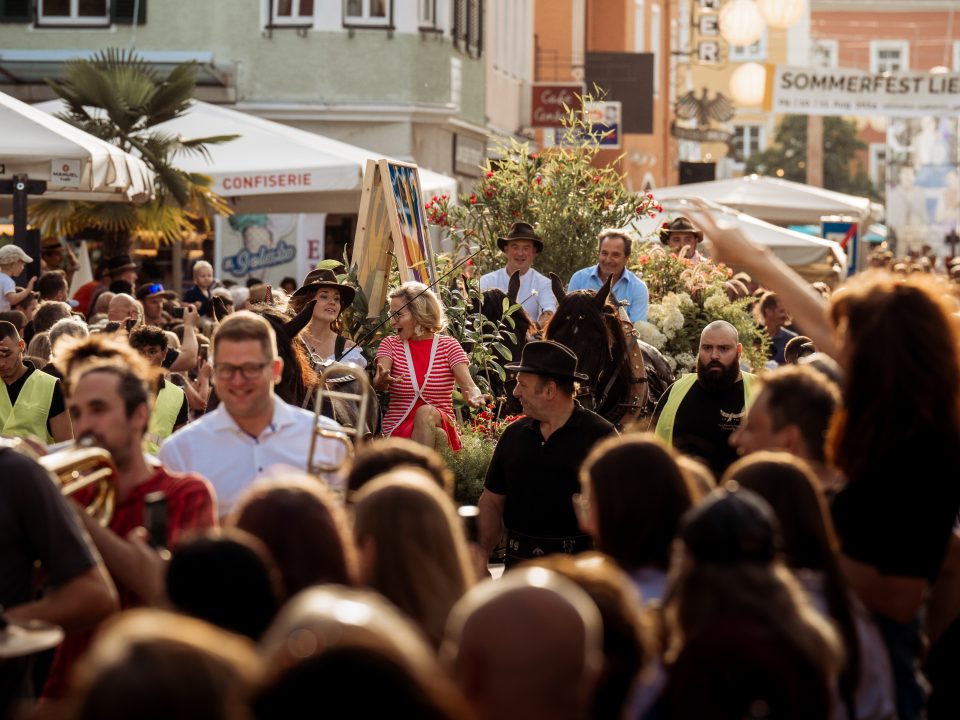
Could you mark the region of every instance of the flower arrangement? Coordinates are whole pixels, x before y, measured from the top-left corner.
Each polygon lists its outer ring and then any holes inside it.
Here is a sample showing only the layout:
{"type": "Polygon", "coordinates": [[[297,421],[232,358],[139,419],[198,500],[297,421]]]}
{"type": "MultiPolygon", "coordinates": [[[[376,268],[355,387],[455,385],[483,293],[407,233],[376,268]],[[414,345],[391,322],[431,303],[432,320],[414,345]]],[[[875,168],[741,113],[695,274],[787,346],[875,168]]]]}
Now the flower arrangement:
{"type": "Polygon", "coordinates": [[[519,414],[498,419],[494,405],[489,405],[481,411],[473,415],[470,420],[461,426],[461,451],[454,453],[445,444],[441,444],[441,454],[454,475],[455,479],[454,499],[459,504],[476,504],[483,489],[484,479],[497,442],[506,427],[524,416],[519,414]]]}
{"type": "Polygon", "coordinates": [[[648,319],[635,324],[640,339],[652,345],[662,352],[677,374],[695,370],[700,334],[704,326],[715,320],[725,320],[737,328],[743,348],[743,358],[750,367],[755,369],[763,367],[767,357],[769,338],[757,324],[749,310],[751,298],[730,301],[723,284],[733,275],[730,269],[705,257],[696,262],[673,254],[658,242],[648,242],[639,249],[633,269],[647,284],[650,295],[648,319]]]}

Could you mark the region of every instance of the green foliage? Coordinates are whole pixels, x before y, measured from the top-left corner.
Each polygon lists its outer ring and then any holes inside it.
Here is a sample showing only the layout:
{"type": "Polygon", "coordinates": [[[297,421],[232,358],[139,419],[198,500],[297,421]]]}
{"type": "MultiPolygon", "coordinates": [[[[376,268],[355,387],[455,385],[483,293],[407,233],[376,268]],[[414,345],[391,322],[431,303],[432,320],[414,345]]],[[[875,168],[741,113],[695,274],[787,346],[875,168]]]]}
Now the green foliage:
{"type": "Polygon", "coordinates": [[[154,129],[159,124],[185,114],[192,102],[196,84],[196,63],[190,62],[178,65],[163,82],[152,66],[132,51],[106,49],[89,60],[75,60],[66,64],[65,80],[58,82],[47,80],[48,84],[68,106],[58,117],[98,137],[140,157],[155,174],[155,198],[141,206],[119,203],[91,203],[52,201],[40,202],[32,209],[31,220],[46,234],[74,234],[89,228],[103,232],[115,246],[109,251],[120,252],[130,235],[173,243],[200,224],[209,229],[209,221],[215,214],[228,215],[231,211],[225,199],[212,191],[210,177],[180,170],[175,165],[177,155],[196,153],[207,156],[207,146],[232,140],[235,134],[186,139],[154,129]]]}
{"type": "Polygon", "coordinates": [[[457,504],[477,504],[482,491],[487,469],[497,442],[485,436],[465,431],[462,437],[462,446],[460,452],[453,452],[445,442],[440,444],[440,453],[455,477],[454,499],[457,504]]]}
{"type": "MultiPolygon", "coordinates": [[[[564,121],[563,139],[560,145],[532,154],[528,145],[515,140],[499,141],[494,154],[499,158],[484,165],[484,174],[471,193],[459,196],[459,205],[453,205],[446,196],[434,197],[426,206],[431,223],[444,227],[461,247],[479,246],[487,249],[477,258],[478,270],[487,272],[503,265],[503,257],[497,246],[497,238],[505,235],[513,222],[522,221],[532,224],[544,241],[545,251],[537,258],[536,267],[545,274],[552,271],[566,281],[575,270],[597,263],[596,237],[603,228],[625,226],[639,214],[649,213],[658,207],[652,197],[628,192],[615,165],[597,166],[595,162],[601,137],[593,133],[581,115],[569,110],[564,121]]],[[[583,102],[590,102],[595,98],[586,95],[583,102]]]]}
{"type": "MultiPolygon", "coordinates": [[[[455,283],[440,283],[439,296],[447,314],[448,324],[446,332],[460,343],[470,359],[470,371],[474,381],[483,393],[493,393],[493,377],[497,376],[503,382],[506,378],[506,372],[501,361],[501,356],[508,363],[514,359],[504,342],[516,343],[515,322],[512,316],[520,307],[519,303],[511,305],[504,299],[503,319],[495,321],[487,319],[480,311],[484,299],[477,282],[461,279],[455,283]]],[[[440,277],[450,269],[454,261],[448,256],[437,256],[437,272],[440,277]]],[[[463,406],[463,401],[455,395],[455,406],[463,406]]]]}
{"type": "MultiPolygon", "coordinates": [[[[824,117],[823,122],[823,173],[824,187],[831,190],[868,197],[878,201],[882,200],[878,191],[869,179],[861,163],[855,163],[857,151],[866,150],[866,145],[857,138],[857,128],[854,122],[838,117],[824,117]]],[[[807,117],[800,115],[786,115],[777,128],[775,139],[776,144],[748,158],[745,167],[746,172],[777,177],[777,171],[782,170],[784,179],[806,183],[807,138],[807,117]]]]}

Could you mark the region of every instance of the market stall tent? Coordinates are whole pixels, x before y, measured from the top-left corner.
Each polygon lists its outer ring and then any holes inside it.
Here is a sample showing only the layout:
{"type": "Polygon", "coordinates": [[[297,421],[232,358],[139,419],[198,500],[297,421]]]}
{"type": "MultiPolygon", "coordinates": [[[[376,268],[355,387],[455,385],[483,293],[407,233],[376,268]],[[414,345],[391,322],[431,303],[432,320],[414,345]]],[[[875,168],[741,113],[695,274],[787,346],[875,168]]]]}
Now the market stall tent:
{"type": "Polygon", "coordinates": [[[827,215],[853,215],[862,222],[878,220],[882,214],[882,207],[866,198],[850,195],[787,180],[756,175],[660,188],[652,190],[658,201],[681,198],[699,198],[732,208],[769,223],[785,226],[792,224],[819,224],[821,217],[827,215]]]}
{"type": "MultiPolygon", "coordinates": [[[[359,207],[363,172],[367,159],[378,159],[382,154],[225,107],[196,101],[184,115],[156,126],[155,130],[178,135],[186,139],[237,134],[236,140],[209,146],[207,154],[184,154],[177,157],[176,164],[180,169],[210,176],[213,181],[212,190],[231,200],[235,214],[312,213],[356,213],[359,207]]],[[[456,196],[456,179],[421,168],[419,172],[424,195],[445,193],[456,196]]],[[[35,106],[49,113],[59,112],[65,108],[60,101],[49,101],[35,106]]]]}
{"type": "MultiPolygon", "coordinates": [[[[0,93],[0,178],[9,179],[19,175],[47,182],[47,190],[42,199],[53,199],[93,201],[143,202],[153,195],[153,174],[141,160],[104,141],[6,94],[0,93]]],[[[9,209],[9,197],[5,197],[2,212],[9,209]]]]}
{"type": "MultiPolygon", "coordinates": [[[[839,243],[784,228],[714,202],[706,202],[715,214],[734,224],[755,244],[765,247],[811,282],[821,280],[833,284],[841,279],[841,269],[846,268],[847,258],[839,243]]],[[[658,233],[663,223],[682,215],[693,216],[693,196],[662,199],[655,189],[656,197],[663,207],[663,212],[634,221],[633,227],[640,238],[658,240],[658,233]]]]}

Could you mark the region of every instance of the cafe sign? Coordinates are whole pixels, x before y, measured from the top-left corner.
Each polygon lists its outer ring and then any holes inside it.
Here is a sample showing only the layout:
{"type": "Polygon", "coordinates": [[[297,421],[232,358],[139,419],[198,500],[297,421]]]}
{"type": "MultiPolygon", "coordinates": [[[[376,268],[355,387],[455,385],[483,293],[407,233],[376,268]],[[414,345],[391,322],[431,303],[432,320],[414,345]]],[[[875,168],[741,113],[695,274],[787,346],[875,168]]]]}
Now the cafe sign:
{"type": "Polygon", "coordinates": [[[575,83],[536,83],[532,85],[531,122],[532,127],[551,128],[562,128],[562,119],[567,115],[567,107],[578,113],[582,106],[583,85],[575,83]]]}

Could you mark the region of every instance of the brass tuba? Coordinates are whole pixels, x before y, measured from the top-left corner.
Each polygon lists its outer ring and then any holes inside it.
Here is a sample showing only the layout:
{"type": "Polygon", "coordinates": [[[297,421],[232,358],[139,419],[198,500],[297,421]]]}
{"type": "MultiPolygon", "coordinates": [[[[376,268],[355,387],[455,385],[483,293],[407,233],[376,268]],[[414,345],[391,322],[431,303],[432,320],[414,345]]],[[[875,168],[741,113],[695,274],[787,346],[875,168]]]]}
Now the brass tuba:
{"type": "Polygon", "coordinates": [[[86,513],[96,520],[101,526],[106,527],[112,518],[116,500],[116,485],[117,471],[110,452],[82,440],[76,443],[68,443],[65,447],[51,446],[53,452],[38,458],[38,462],[54,476],[64,496],[69,496],[91,487],[95,488],[95,495],[85,506],[86,513]]]}
{"type": "Polygon", "coordinates": [[[307,462],[307,473],[316,474],[338,472],[344,463],[331,464],[317,463],[315,459],[316,442],[318,437],[336,440],[344,444],[346,448],[346,459],[352,458],[355,446],[363,442],[368,435],[366,419],[371,396],[373,391],[366,374],[363,370],[351,365],[333,362],[325,366],[320,374],[314,405],[314,432],[311,440],[307,462]],[[358,404],[358,416],[357,427],[344,427],[340,430],[336,431],[322,427],[320,419],[325,399],[353,402],[358,404]],[[328,389],[328,382],[348,376],[358,383],[361,392],[353,393],[328,389]]]}

